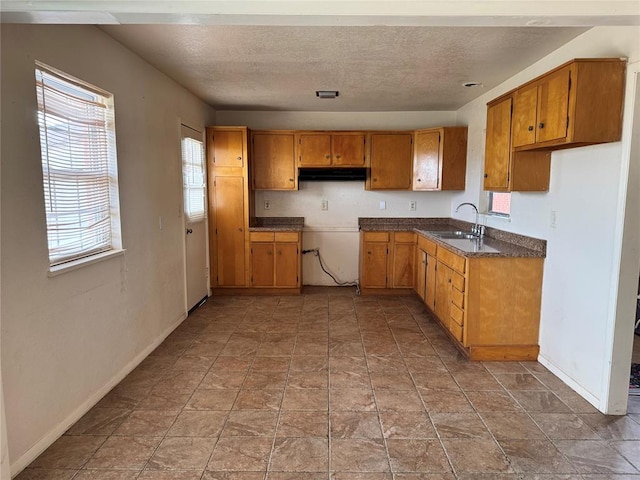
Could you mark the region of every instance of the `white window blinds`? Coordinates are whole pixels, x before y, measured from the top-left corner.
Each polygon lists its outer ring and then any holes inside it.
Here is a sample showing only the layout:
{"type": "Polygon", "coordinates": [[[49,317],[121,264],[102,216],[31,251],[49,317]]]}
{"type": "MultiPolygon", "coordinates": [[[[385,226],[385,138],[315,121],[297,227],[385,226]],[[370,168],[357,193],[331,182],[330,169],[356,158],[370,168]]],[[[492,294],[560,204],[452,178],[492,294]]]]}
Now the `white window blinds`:
{"type": "Polygon", "coordinates": [[[206,195],[206,175],[205,164],[204,145],[202,141],[195,138],[201,134],[183,125],[182,128],[182,151],[183,177],[184,209],[187,221],[192,223],[202,221],[206,218],[206,207],[205,203],[206,195]]]}
{"type": "Polygon", "coordinates": [[[50,265],[54,266],[114,249],[119,247],[119,221],[113,97],[109,94],[50,68],[38,63],[36,70],[36,84],[48,242],[50,265]]]}

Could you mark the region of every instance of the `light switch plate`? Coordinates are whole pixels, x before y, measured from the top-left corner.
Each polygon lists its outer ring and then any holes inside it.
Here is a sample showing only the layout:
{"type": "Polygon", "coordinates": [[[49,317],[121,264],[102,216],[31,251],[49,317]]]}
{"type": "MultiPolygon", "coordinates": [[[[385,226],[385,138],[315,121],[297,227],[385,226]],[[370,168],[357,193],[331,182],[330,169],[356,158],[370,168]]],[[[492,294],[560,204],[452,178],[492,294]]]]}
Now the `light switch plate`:
{"type": "Polygon", "coordinates": [[[264,210],[270,210],[271,205],[270,202],[271,201],[265,200],[264,203],[264,210]]]}
{"type": "Polygon", "coordinates": [[[414,200],[413,200],[409,202],[409,210],[412,211],[416,211],[417,206],[417,202],[414,200]]]}
{"type": "Polygon", "coordinates": [[[386,208],[386,200],[385,202],[384,200],[379,202],[379,209],[381,210],[385,210],[386,208]]]}
{"type": "Polygon", "coordinates": [[[323,199],[321,203],[321,210],[326,211],[328,210],[328,200],[324,199],[323,199]]]}
{"type": "Polygon", "coordinates": [[[550,221],[550,227],[552,228],[556,228],[557,226],[557,211],[555,210],[551,210],[550,221]]]}

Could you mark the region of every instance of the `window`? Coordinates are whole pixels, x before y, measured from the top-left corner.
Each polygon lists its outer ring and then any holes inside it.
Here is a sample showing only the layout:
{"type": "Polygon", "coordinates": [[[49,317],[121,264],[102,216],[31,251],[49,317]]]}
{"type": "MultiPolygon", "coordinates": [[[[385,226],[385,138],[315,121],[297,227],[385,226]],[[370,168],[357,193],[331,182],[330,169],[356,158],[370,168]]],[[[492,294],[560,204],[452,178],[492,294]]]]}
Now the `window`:
{"type": "Polygon", "coordinates": [[[511,193],[495,192],[489,192],[489,200],[488,213],[492,215],[507,217],[509,217],[510,213],[511,193]]]}
{"type": "Polygon", "coordinates": [[[50,266],[57,266],[121,248],[113,96],[108,93],[40,63],[36,63],[36,83],[47,231],[50,266]]]}
{"type": "Polygon", "coordinates": [[[205,201],[206,197],[204,144],[201,139],[202,134],[188,127],[182,125],[182,153],[183,175],[184,209],[187,222],[196,222],[203,221],[206,217],[206,212],[205,201]]]}

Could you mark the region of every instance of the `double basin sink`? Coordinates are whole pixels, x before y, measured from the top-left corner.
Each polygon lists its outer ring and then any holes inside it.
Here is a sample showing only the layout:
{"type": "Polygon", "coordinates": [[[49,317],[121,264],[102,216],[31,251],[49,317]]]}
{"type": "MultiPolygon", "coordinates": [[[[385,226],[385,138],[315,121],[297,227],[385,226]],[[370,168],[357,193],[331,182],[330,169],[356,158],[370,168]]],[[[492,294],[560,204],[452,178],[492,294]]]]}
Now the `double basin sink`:
{"type": "Polygon", "coordinates": [[[479,240],[480,237],[470,232],[460,231],[427,231],[427,233],[442,239],[468,239],[479,240]]]}

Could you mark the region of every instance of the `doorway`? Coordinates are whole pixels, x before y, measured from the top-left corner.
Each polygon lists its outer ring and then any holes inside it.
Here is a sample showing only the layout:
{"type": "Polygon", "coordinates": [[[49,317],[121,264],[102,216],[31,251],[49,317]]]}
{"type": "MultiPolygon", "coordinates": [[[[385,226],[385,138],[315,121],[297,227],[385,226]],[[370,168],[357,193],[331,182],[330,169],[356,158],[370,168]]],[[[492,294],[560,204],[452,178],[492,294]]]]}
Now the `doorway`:
{"type": "Polygon", "coordinates": [[[187,312],[191,310],[202,302],[208,295],[209,276],[208,263],[206,192],[206,168],[203,137],[203,133],[182,124],[181,129],[181,141],[184,207],[185,263],[186,302],[187,312]]]}

